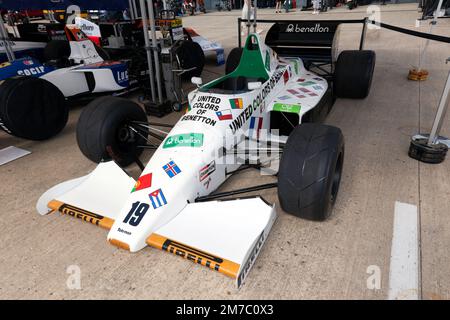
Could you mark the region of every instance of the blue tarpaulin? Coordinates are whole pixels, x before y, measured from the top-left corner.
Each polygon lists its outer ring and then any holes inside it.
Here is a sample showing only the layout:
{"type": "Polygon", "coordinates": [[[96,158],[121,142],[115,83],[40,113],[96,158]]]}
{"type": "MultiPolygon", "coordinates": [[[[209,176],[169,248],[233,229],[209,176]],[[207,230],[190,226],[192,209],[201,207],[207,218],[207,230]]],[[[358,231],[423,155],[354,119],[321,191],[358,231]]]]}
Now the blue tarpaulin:
{"type": "Polygon", "coordinates": [[[123,10],[128,8],[129,4],[128,0],[0,0],[0,9],[13,10],[41,10],[45,9],[50,10],[56,10],[61,9],[65,10],[68,6],[73,5],[79,6],[81,10],[123,10]]]}

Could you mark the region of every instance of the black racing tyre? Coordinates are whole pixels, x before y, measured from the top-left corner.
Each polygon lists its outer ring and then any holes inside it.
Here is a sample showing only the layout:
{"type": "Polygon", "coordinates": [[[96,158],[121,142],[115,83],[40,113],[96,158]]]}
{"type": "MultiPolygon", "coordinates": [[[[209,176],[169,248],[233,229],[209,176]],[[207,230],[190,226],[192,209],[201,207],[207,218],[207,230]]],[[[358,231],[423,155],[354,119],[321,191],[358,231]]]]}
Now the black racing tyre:
{"type": "Polygon", "coordinates": [[[357,99],[362,99],[368,96],[372,81],[376,58],[375,52],[370,50],[349,50],[343,51],[339,54],[335,67],[334,76],[334,92],[337,97],[357,99]]]}
{"type": "Polygon", "coordinates": [[[237,48],[233,48],[228,55],[225,66],[225,73],[228,74],[234,71],[237,67],[239,65],[243,50],[242,48],[236,47],[237,48]]]}
{"type": "Polygon", "coordinates": [[[54,85],[48,81],[38,78],[26,76],[18,76],[7,79],[0,84],[0,122],[4,130],[13,135],[23,138],[33,140],[45,140],[59,133],[67,124],[69,108],[61,91],[54,85]]]}
{"type": "Polygon", "coordinates": [[[182,76],[183,79],[189,79],[189,80],[193,77],[199,77],[203,70],[205,62],[205,56],[203,51],[200,45],[193,41],[184,41],[176,50],[176,55],[177,55],[181,65],[180,64],[181,69],[189,69],[195,67],[193,70],[183,73],[182,76]]]}
{"type": "Polygon", "coordinates": [[[288,139],[281,158],[278,176],[278,196],[283,210],[298,217],[310,220],[323,221],[330,215],[337,197],[341,178],[344,156],[344,139],[340,129],[332,126],[310,123],[306,123],[298,126],[293,130],[288,139]]]}
{"type": "Polygon", "coordinates": [[[67,61],[70,56],[71,52],[70,45],[69,41],[65,40],[50,40],[46,45],[44,49],[44,57],[45,61],[67,61]]]}
{"type": "Polygon", "coordinates": [[[137,146],[146,144],[147,133],[139,130],[142,136],[135,133],[129,126],[133,121],[137,121],[147,123],[147,116],[141,107],[136,103],[127,99],[116,97],[106,96],[94,100],[84,108],[80,116],[77,126],[77,142],[81,151],[87,158],[96,163],[113,158],[120,166],[124,167],[134,162],[137,159],[144,149],[137,146]]]}

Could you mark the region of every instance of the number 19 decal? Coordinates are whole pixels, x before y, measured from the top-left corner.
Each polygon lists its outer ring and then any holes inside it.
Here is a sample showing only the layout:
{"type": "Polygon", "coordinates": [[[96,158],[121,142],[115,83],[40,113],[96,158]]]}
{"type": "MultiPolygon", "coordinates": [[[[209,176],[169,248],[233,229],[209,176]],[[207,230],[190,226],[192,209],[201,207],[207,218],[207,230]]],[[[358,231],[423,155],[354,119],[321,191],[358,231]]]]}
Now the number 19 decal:
{"type": "Polygon", "coordinates": [[[138,226],[144,216],[147,212],[149,208],[149,204],[145,203],[142,203],[138,201],[134,203],[133,202],[131,209],[123,221],[124,223],[128,223],[132,226],[138,226]]]}

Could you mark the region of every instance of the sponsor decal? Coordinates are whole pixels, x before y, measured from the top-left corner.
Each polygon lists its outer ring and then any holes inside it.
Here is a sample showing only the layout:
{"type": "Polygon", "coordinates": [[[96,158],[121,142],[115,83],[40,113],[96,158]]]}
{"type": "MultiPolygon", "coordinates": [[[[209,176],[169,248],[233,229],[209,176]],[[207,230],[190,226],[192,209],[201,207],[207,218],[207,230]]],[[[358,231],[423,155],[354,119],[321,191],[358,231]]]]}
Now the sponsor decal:
{"type": "Polygon", "coordinates": [[[37,66],[39,67],[34,67],[26,69],[20,70],[17,71],[17,74],[20,75],[24,75],[28,76],[41,74],[45,72],[45,67],[43,66],[37,66]]]}
{"type": "Polygon", "coordinates": [[[199,170],[199,178],[200,182],[201,182],[206,179],[216,170],[215,162],[214,160],[199,170]]]}
{"type": "Polygon", "coordinates": [[[121,233],[128,234],[126,235],[131,235],[131,232],[125,230],[120,228],[118,228],[117,231],[121,233]]]}
{"type": "Polygon", "coordinates": [[[233,134],[238,130],[249,120],[253,113],[264,101],[264,100],[271,91],[280,80],[283,75],[284,70],[279,70],[268,80],[262,89],[254,99],[252,103],[248,105],[240,115],[235,118],[229,126],[233,134]]]}
{"type": "Polygon", "coordinates": [[[263,118],[261,117],[252,117],[250,120],[249,130],[249,134],[252,138],[254,134],[256,131],[256,138],[259,139],[260,133],[260,131],[262,127],[263,122],[263,118]]]}
{"type": "Polygon", "coordinates": [[[156,209],[167,204],[167,201],[161,189],[159,189],[154,191],[149,194],[149,197],[151,201],[153,208],[156,209]]]}
{"type": "Polygon", "coordinates": [[[203,265],[219,272],[220,266],[223,262],[223,259],[180,243],[167,239],[162,246],[162,250],[169,252],[176,255],[187,259],[199,264],[203,265]]]}
{"type": "Polygon", "coordinates": [[[84,22],[80,27],[80,29],[84,32],[89,32],[94,31],[94,26],[85,24],[84,22]]]}
{"type": "Polygon", "coordinates": [[[152,181],[152,173],[150,173],[142,176],[137,180],[132,190],[131,189],[131,193],[137,191],[145,189],[151,187],[152,181]]]}
{"type": "Polygon", "coordinates": [[[289,24],[286,29],[285,32],[305,33],[323,33],[330,32],[330,31],[329,27],[323,27],[319,24],[321,23],[316,23],[315,25],[310,27],[300,26],[297,24],[289,24]]]}
{"type": "Polygon", "coordinates": [[[233,99],[229,99],[230,104],[232,109],[242,109],[243,107],[243,99],[241,98],[237,98],[233,99]]]}
{"type": "Polygon", "coordinates": [[[273,109],[275,111],[284,112],[295,113],[299,113],[301,108],[301,106],[297,104],[291,104],[275,103],[273,109]]]}
{"type": "Polygon", "coordinates": [[[123,70],[125,71],[117,71],[116,74],[116,78],[118,83],[121,83],[129,81],[128,70],[123,70]]]}
{"type": "Polygon", "coordinates": [[[247,260],[243,265],[242,270],[237,281],[238,287],[240,287],[248,274],[249,271],[253,265],[263,245],[265,240],[265,237],[264,230],[259,237],[249,256],[247,260]]]}
{"type": "Polygon", "coordinates": [[[25,65],[33,65],[34,64],[33,60],[24,60],[23,63],[25,65]]]}
{"type": "Polygon", "coordinates": [[[230,109],[226,109],[226,110],[217,111],[216,114],[218,118],[220,121],[227,120],[231,120],[233,119],[231,110],[230,109]]]}
{"type": "Polygon", "coordinates": [[[70,205],[64,204],[59,208],[60,212],[82,220],[96,225],[98,226],[100,222],[104,217],[100,215],[90,212],[86,210],[75,207],[70,205]]]}
{"type": "Polygon", "coordinates": [[[177,165],[176,165],[174,161],[170,161],[170,162],[163,166],[163,168],[167,175],[171,178],[175,176],[180,173],[181,173],[181,171],[177,165]]]}
{"type": "Polygon", "coordinates": [[[204,136],[202,133],[190,133],[186,134],[181,134],[170,136],[166,139],[164,143],[163,148],[180,147],[199,147],[203,146],[203,142],[204,136]]]}

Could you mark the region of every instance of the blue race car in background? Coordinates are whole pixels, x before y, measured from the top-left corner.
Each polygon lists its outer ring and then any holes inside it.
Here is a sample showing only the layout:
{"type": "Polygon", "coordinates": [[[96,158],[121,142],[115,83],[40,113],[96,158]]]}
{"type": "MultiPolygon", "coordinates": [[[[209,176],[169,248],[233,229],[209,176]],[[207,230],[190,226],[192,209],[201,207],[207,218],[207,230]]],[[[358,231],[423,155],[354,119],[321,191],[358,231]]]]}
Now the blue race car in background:
{"type": "Polygon", "coordinates": [[[44,58],[42,62],[36,58],[28,57],[17,59],[11,62],[3,62],[0,67],[0,127],[8,133],[25,139],[38,140],[48,139],[61,131],[67,123],[69,108],[66,99],[98,93],[113,92],[124,90],[129,87],[128,68],[126,62],[114,61],[105,61],[102,52],[85,35],[76,25],[65,25],[66,40],[53,40],[47,43],[44,49],[44,58]]]}

